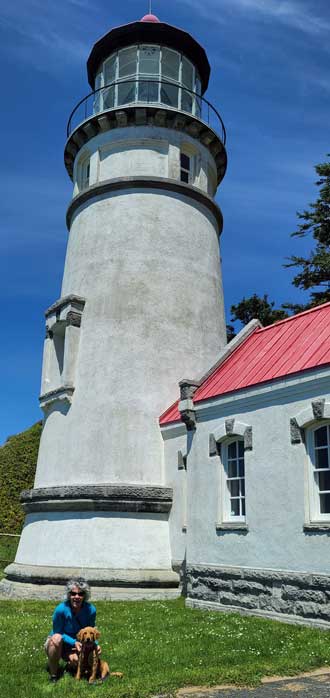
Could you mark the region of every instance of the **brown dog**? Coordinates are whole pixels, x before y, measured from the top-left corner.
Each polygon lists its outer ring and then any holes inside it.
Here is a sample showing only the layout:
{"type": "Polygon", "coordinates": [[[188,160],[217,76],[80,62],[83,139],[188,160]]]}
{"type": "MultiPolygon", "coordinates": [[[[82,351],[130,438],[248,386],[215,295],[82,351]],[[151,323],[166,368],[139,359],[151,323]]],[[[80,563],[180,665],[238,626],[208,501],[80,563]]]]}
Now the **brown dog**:
{"type": "Polygon", "coordinates": [[[77,671],[75,676],[76,680],[80,680],[83,676],[87,676],[90,684],[94,683],[99,677],[103,682],[108,677],[110,672],[107,662],[101,660],[97,651],[96,641],[100,636],[100,632],[94,627],[86,627],[81,629],[77,635],[77,639],[82,645],[81,651],[79,655],[77,671]]]}
{"type": "Polygon", "coordinates": [[[84,676],[88,677],[90,683],[94,683],[97,679],[101,679],[103,682],[109,675],[121,678],[123,677],[122,672],[110,672],[108,664],[105,661],[100,659],[97,649],[96,640],[100,637],[100,633],[96,627],[86,627],[81,629],[77,635],[77,640],[81,643],[82,647],[78,660],[78,665],[75,679],[79,680],[84,676]]]}

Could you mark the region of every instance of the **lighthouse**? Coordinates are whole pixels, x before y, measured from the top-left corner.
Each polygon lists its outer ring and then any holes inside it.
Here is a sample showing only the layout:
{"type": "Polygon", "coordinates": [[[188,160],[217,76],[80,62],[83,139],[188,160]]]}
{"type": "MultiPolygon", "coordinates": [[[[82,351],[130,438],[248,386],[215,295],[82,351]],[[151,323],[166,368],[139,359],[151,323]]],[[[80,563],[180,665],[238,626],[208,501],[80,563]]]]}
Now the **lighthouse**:
{"type": "Polygon", "coordinates": [[[26,517],[16,560],[5,571],[14,593],[22,582],[33,584],[58,584],[74,574],[83,575],[93,584],[105,587],[123,586],[176,589],[179,577],[174,570],[168,525],[176,492],[165,468],[163,446],[158,417],[177,397],[179,380],[199,377],[213,364],[226,341],[219,243],[223,217],[214,197],[226,170],[225,130],[220,115],[204,96],[210,76],[209,62],[202,46],[188,33],[149,14],[140,20],[111,30],[95,43],[86,64],[91,93],[77,104],[69,119],[64,158],[66,170],[73,183],[73,196],[67,210],[68,242],[61,294],[47,310],[40,402],[44,419],[34,488],[21,494],[26,517]]]}

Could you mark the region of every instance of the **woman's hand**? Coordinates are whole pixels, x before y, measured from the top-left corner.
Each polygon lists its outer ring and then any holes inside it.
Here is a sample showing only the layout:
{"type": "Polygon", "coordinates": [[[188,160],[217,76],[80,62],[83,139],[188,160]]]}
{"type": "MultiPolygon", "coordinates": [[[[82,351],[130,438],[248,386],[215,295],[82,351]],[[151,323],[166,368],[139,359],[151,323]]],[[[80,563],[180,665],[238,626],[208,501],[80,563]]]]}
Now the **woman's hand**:
{"type": "Polygon", "coordinates": [[[78,652],[79,653],[81,652],[82,646],[81,642],[77,641],[76,640],[74,647],[78,652]]]}

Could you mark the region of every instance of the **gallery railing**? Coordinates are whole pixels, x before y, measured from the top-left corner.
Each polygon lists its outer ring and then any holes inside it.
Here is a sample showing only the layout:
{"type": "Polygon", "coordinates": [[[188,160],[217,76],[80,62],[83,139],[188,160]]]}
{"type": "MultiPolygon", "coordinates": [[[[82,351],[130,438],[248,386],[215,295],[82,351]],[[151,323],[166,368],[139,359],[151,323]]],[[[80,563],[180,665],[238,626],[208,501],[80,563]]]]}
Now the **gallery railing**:
{"type": "Polygon", "coordinates": [[[68,121],[67,132],[68,137],[79,125],[91,117],[100,113],[117,109],[121,107],[134,106],[143,106],[148,105],[168,108],[188,114],[201,120],[218,133],[223,144],[226,142],[226,133],[224,124],[219,113],[208,100],[182,85],[177,83],[162,80],[139,78],[116,81],[95,90],[79,101],[71,113],[68,121]]]}

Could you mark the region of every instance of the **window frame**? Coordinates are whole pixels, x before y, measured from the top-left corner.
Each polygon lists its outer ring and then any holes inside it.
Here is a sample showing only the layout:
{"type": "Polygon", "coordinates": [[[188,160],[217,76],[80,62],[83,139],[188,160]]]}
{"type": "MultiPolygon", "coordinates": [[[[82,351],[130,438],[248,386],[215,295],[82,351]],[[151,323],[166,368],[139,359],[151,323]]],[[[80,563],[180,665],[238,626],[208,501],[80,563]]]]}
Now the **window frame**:
{"type": "Polygon", "coordinates": [[[183,150],[180,150],[180,181],[189,184],[191,184],[193,179],[193,156],[187,153],[183,150]],[[182,163],[182,157],[188,158],[189,163],[188,167],[185,167],[182,163]],[[183,175],[187,175],[187,181],[183,176],[183,175]]]}
{"type": "Polygon", "coordinates": [[[79,160],[78,165],[77,179],[78,187],[79,192],[86,190],[90,185],[90,176],[91,154],[85,152],[79,160]]]}
{"type": "Polygon", "coordinates": [[[321,513],[320,500],[320,496],[322,492],[326,493],[330,493],[330,490],[320,490],[314,473],[323,472],[330,472],[330,422],[319,422],[312,425],[306,429],[306,439],[308,462],[308,493],[309,515],[309,521],[312,523],[330,523],[330,511],[326,513],[321,513]],[[315,432],[324,427],[327,429],[327,444],[322,448],[326,448],[328,453],[328,468],[316,468],[316,451],[323,447],[315,447],[315,432]]]}
{"type": "MultiPolygon", "coordinates": [[[[246,524],[246,491],[245,487],[246,481],[246,465],[245,458],[244,437],[238,435],[234,435],[231,437],[226,439],[221,442],[220,456],[221,464],[221,519],[224,524],[232,524],[236,523],[241,524],[246,524]],[[233,478],[228,477],[229,465],[229,461],[234,460],[228,455],[229,446],[234,443],[242,443],[243,449],[243,461],[244,473],[243,477],[237,476],[233,478]],[[241,494],[241,486],[239,483],[239,495],[231,498],[228,486],[228,482],[233,480],[244,481],[244,495],[241,494]],[[230,499],[238,499],[240,503],[244,500],[244,513],[241,512],[241,503],[240,506],[240,514],[238,515],[232,514],[230,510],[230,499]]],[[[240,458],[239,453],[235,458],[238,468],[240,458]]]]}

